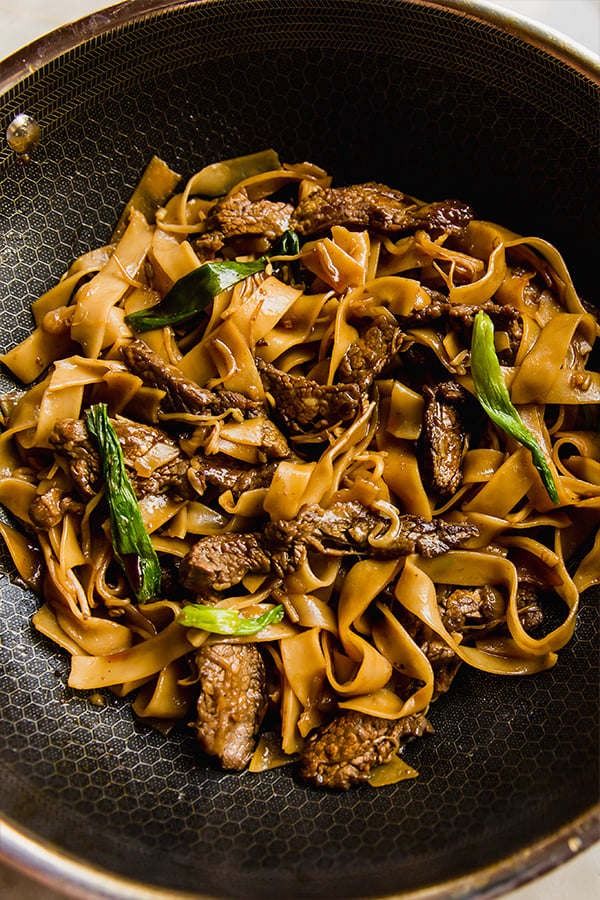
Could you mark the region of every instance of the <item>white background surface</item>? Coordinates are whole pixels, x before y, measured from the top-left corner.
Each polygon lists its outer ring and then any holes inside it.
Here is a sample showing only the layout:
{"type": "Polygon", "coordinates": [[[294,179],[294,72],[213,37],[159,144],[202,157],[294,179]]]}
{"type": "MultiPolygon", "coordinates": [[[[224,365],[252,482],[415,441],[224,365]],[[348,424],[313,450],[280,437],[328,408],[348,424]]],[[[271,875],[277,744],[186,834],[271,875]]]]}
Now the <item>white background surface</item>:
{"type": "MultiPolygon", "coordinates": [[[[41,35],[65,23],[76,20],[107,5],[89,0],[15,0],[10,2],[0,0],[0,61],[41,35]]],[[[600,55],[600,0],[495,0],[495,5],[515,12],[563,34],[595,53],[600,55]]],[[[596,844],[555,871],[505,896],[502,900],[593,900],[600,897],[600,844],[596,844]]],[[[63,895],[40,885],[12,869],[0,865],[0,897],[4,900],[63,900],[63,895]]]]}

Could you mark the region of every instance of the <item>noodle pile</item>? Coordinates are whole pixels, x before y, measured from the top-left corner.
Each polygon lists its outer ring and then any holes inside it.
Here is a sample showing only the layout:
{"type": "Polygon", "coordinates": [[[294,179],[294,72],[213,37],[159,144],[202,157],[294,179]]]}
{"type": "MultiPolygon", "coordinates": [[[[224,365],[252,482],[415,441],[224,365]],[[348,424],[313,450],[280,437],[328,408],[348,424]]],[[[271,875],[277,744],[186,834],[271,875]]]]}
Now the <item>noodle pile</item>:
{"type": "MultiPolygon", "coordinates": [[[[134,695],[133,712],[164,732],[192,715],[199,687],[192,660],[199,648],[224,636],[181,624],[177,617],[188,603],[207,603],[255,618],[281,605],[284,617],[251,635],[232,635],[228,642],[257,643],[269,671],[271,736],[261,738],[250,767],[256,772],[300,754],[307,737],[343,709],[393,721],[426,711],[442,689],[430,646],[444,646],[452,675],[460,663],[499,675],[527,675],[551,668],[574,632],[580,592],[600,581],[600,437],[598,429],[600,374],[586,368],[600,326],[577,293],[559,252],[541,238],[520,236],[496,224],[472,219],[462,230],[397,233],[337,225],[302,240],[296,252],[267,255],[265,268],[234,283],[191,319],[136,332],[127,317],[156,307],[180,280],[206,265],[207,223],[217,198],[245,191],[251,204],[286,195],[296,205],[332,180],[314,164],[284,165],[270,152],[205,168],[179,189],[177,176],[158,160],[153,160],[108,246],[92,250],[73,262],[59,283],[33,303],[34,331],[1,360],[27,389],[4,398],[5,429],[0,437],[0,502],[19,525],[0,522],[0,529],[21,579],[43,598],[34,626],[71,654],[70,687],[134,695]],[[275,459],[271,481],[237,492],[199,487],[193,499],[148,492],[138,500],[142,519],[163,568],[176,576],[156,597],[138,602],[115,556],[104,488],[83,499],[52,436],[59,422],[85,419],[86,409],[104,402],[112,421],[131,420],[164,429],[185,456],[225,459],[245,469],[265,465],[268,426],[284,434],[291,452],[275,459]],[[295,522],[308,503],[327,509],[338,503],[358,503],[383,515],[388,525],[368,539],[375,548],[391,544],[403,516],[473,525],[473,535],[462,546],[437,556],[307,552],[289,572],[247,573],[235,587],[198,596],[177,584],[177,567],[202,537],[262,532],[266,522],[295,522]],[[433,489],[423,461],[424,417],[430,373],[440,372],[478,406],[471,370],[471,327],[439,328],[426,311],[442,297],[451,306],[486,310],[490,304],[517,311],[520,328],[516,347],[498,319],[494,336],[504,382],[519,416],[540,445],[556,488],[557,502],[550,497],[529,450],[480,412],[462,451],[460,485],[447,493],[433,489]],[[327,386],[337,385],[342,365],[368,326],[400,328],[402,339],[385,368],[369,383],[351,420],[286,433],[264,374],[265,366],[327,386]],[[123,363],[123,348],[138,340],[200,387],[239,393],[265,410],[252,418],[235,408],[215,415],[165,409],[165,391],[149,385],[123,363]],[[484,589],[493,610],[493,628],[452,629],[440,599],[461,590],[484,589]],[[532,584],[553,608],[552,626],[526,627],[519,591],[532,584]],[[31,513],[33,503],[55,487],[65,499],[59,520],[42,529],[31,513]],[[258,157],[258,172],[243,168],[258,157]],[[583,546],[577,566],[567,564],[583,546]]],[[[252,232],[217,249],[216,259],[254,261],[274,250],[274,236],[252,232]]],[[[167,444],[135,459],[136,478],[148,477],[170,461],[173,446],[167,444]]],[[[415,773],[397,766],[388,781],[415,773]]]]}

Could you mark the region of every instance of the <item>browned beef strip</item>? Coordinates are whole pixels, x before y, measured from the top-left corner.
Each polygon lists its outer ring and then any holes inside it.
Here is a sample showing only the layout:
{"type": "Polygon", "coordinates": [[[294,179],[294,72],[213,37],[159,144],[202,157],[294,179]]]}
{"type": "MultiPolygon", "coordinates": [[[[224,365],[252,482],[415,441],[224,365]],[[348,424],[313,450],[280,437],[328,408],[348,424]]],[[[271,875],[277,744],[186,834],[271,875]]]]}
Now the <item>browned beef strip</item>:
{"type": "Polygon", "coordinates": [[[197,454],[190,459],[190,471],[188,476],[201,495],[208,484],[219,488],[223,491],[230,490],[235,497],[248,490],[269,487],[278,466],[279,461],[272,461],[258,466],[246,468],[229,464],[229,460],[224,460],[222,456],[206,457],[197,454]]]}
{"type": "Polygon", "coordinates": [[[466,347],[470,347],[473,324],[476,313],[481,310],[489,315],[493,322],[496,330],[506,332],[509,339],[509,347],[505,352],[506,360],[514,360],[521,341],[522,333],[522,324],[519,311],[512,307],[499,305],[491,301],[479,305],[453,304],[437,293],[432,303],[403,317],[399,317],[399,324],[405,331],[412,328],[429,327],[446,332],[452,331],[458,334],[466,347]]]}
{"type": "Polygon", "coordinates": [[[197,239],[193,241],[193,248],[200,262],[213,261],[217,253],[221,250],[224,245],[223,235],[216,232],[203,234],[197,239]]]}
{"type": "Polygon", "coordinates": [[[256,235],[263,235],[272,242],[289,228],[293,208],[290,204],[263,199],[251,201],[243,188],[242,189],[217,201],[209,212],[206,222],[207,232],[215,231],[228,238],[251,234],[256,235]]]}
{"type": "Polygon", "coordinates": [[[141,340],[135,340],[122,348],[122,356],[128,368],[142,379],[146,385],[165,391],[165,396],[161,402],[161,407],[166,411],[219,415],[233,409],[239,409],[247,418],[259,415],[263,410],[263,405],[237,392],[225,390],[213,391],[201,387],[183,374],[177,367],[166,362],[141,340]]]}
{"type": "Polygon", "coordinates": [[[199,678],[200,692],[197,703],[197,718],[194,724],[198,740],[206,753],[217,758],[224,769],[241,770],[248,764],[254,750],[255,738],[267,708],[267,698],[265,666],[255,643],[229,643],[222,641],[202,646],[194,656],[199,678]]]}
{"type": "MultiPolygon", "coordinates": [[[[190,499],[197,496],[187,476],[189,461],[181,455],[178,446],[166,433],[155,427],[141,424],[122,417],[110,420],[122,449],[129,476],[138,499],[148,494],[168,494],[175,499],[190,499]],[[135,462],[158,444],[166,444],[177,455],[170,461],[156,469],[147,477],[138,474],[134,468],[135,462]]],[[[50,437],[50,441],[58,453],[67,458],[71,476],[79,492],[84,499],[91,499],[102,486],[100,455],[90,437],[85,420],[66,419],[56,424],[50,437]]]]}
{"type": "Polygon", "coordinates": [[[390,523],[388,518],[382,514],[371,510],[358,501],[333,503],[327,510],[318,504],[305,504],[294,519],[267,523],[263,533],[266,544],[275,550],[288,550],[296,544],[328,554],[356,553],[378,558],[395,558],[415,552],[427,558],[438,556],[459,545],[477,533],[477,529],[473,526],[436,519],[428,521],[419,516],[405,515],[400,517],[399,532],[385,545],[371,546],[368,537],[385,531],[390,523]]]}
{"type": "Polygon", "coordinates": [[[467,400],[467,393],[459,385],[452,381],[446,381],[433,387],[423,386],[425,404],[423,421],[424,425],[422,447],[423,451],[424,473],[432,488],[442,494],[454,494],[462,484],[462,465],[468,434],[464,423],[465,417],[463,413],[467,400]]]}
{"type": "Polygon", "coordinates": [[[34,527],[43,530],[48,530],[61,522],[67,512],[72,511],[78,514],[82,514],[84,506],[58,487],[53,486],[33,500],[29,508],[29,515],[34,527]]]}
{"type": "Polygon", "coordinates": [[[390,761],[400,746],[411,739],[433,731],[431,724],[421,713],[395,720],[374,717],[352,710],[346,710],[339,713],[331,722],[315,731],[308,737],[300,754],[299,773],[302,779],[319,787],[342,790],[347,790],[353,785],[366,781],[374,767],[390,761]]]}
{"type": "Polygon", "coordinates": [[[360,388],[356,384],[332,385],[324,385],[304,377],[283,372],[271,364],[257,358],[256,362],[266,391],[273,397],[275,404],[272,415],[277,418],[290,436],[312,433],[319,433],[338,424],[347,424],[353,420],[359,411],[361,396],[360,388]]]}
{"type": "Polygon", "coordinates": [[[240,582],[248,573],[267,574],[271,571],[271,559],[264,546],[260,534],[227,533],[222,535],[212,535],[201,538],[181,561],[179,573],[180,585],[197,593],[209,592],[213,590],[224,590],[240,582]]]}
{"type": "Polygon", "coordinates": [[[369,536],[389,527],[389,519],[357,502],[340,502],[326,509],[317,504],[306,504],[292,521],[281,520],[267,523],[261,533],[231,533],[201,538],[181,561],[180,581],[183,586],[198,593],[225,589],[238,583],[248,574],[273,574],[281,578],[295,570],[311,549],[330,555],[352,554],[378,558],[395,558],[415,552],[425,557],[437,556],[459,545],[477,533],[476,527],[438,520],[428,521],[418,516],[401,516],[399,533],[387,545],[374,547],[369,542],[369,536]]]}
{"type": "Polygon", "coordinates": [[[101,461],[95,446],[92,442],[85,421],[81,419],[65,419],[56,423],[50,437],[50,442],[59,454],[67,458],[70,474],[79,492],[84,499],[89,500],[97,493],[101,486],[101,461]]]}
{"type": "Polygon", "coordinates": [[[308,235],[324,232],[336,224],[352,228],[369,228],[381,232],[413,231],[419,228],[437,232],[454,232],[463,229],[473,216],[472,210],[465,204],[449,200],[423,205],[416,204],[414,200],[399,191],[374,182],[335,188],[316,188],[295,208],[289,225],[301,235],[308,235]]]}
{"type": "Polygon", "coordinates": [[[388,364],[394,355],[399,349],[404,335],[399,328],[388,320],[385,320],[374,324],[370,324],[363,332],[357,341],[349,347],[341,362],[336,374],[338,382],[345,384],[357,384],[362,392],[368,391],[374,381],[388,364]]]}

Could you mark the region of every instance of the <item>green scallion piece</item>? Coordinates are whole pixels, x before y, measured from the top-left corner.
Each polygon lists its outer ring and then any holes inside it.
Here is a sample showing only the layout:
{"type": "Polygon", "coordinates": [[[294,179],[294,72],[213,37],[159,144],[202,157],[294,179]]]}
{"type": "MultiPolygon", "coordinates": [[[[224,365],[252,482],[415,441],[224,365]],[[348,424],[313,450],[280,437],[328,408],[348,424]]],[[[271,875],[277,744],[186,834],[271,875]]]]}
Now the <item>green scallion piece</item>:
{"type": "Polygon", "coordinates": [[[478,400],[490,419],[503,430],[529,449],[535,466],[552,501],[556,505],[560,502],[556,485],[545,455],[536,438],[524,424],[512,403],[502,376],[500,365],[494,346],[494,324],[486,313],[479,311],[475,317],[472,337],[471,356],[471,371],[478,400]]]}
{"type": "Polygon", "coordinates": [[[184,626],[196,628],[218,634],[239,636],[255,634],[268,625],[279,623],[283,619],[284,609],[282,605],[278,605],[257,617],[244,617],[238,611],[199,604],[189,604],[184,607],[177,617],[177,622],[184,626]]]}
{"type": "Polygon", "coordinates": [[[159,561],[144,523],[138,502],[126,470],[122,450],[113,427],[110,422],[106,404],[100,403],[91,407],[86,414],[87,428],[97,443],[101,460],[107,500],[109,508],[111,534],[115,556],[122,567],[137,600],[143,603],[159,596],[161,587],[161,571],[159,561]]]}

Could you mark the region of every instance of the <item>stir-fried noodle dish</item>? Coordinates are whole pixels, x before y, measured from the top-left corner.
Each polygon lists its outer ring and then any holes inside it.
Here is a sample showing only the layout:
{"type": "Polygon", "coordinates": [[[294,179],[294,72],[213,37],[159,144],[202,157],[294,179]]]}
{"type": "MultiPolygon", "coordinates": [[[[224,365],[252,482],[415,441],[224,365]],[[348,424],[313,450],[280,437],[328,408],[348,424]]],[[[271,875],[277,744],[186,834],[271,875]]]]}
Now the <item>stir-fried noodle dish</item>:
{"type": "Polygon", "coordinates": [[[418,774],[400,756],[406,742],[430,734],[429,707],[450,686],[461,664],[501,676],[533,676],[552,667],[574,632],[580,593],[600,580],[600,374],[587,366],[599,328],[597,314],[578,294],[559,251],[541,237],[526,237],[476,217],[464,201],[423,201],[377,182],[340,186],[315,163],[283,164],[272,150],[211,164],[185,181],[158,157],[151,160],[107,245],[76,258],[60,281],[31,305],[35,326],[27,338],[1,357],[17,384],[2,400],[0,501],[7,511],[0,528],[21,582],[40,595],[33,625],[71,655],[69,685],[101,703],[105,690],[129,697],[135,715],[164,734],[184,725],[198,738],[199,758],[232,770],[262,770],[291,763],[298,778],[317,786],[345,789],[356,783],[389,784],[418,774]]]}

